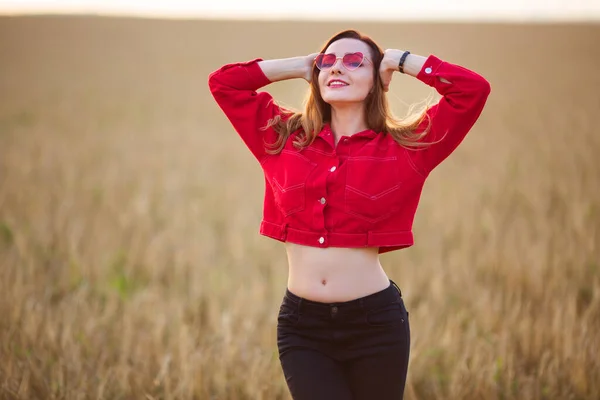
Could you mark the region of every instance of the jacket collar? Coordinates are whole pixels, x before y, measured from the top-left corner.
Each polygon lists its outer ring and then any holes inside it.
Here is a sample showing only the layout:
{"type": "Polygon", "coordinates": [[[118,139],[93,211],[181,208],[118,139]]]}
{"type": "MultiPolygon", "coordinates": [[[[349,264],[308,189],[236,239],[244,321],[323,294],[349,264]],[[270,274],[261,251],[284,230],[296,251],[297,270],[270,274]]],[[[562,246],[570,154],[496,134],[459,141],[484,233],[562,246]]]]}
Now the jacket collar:
{"type": "MultiPolygon", "coordinates": [[[[327,140],[328,137],[332,139],[333,141],[333,133],[332,131],[329,123],[325,123],[321,131],[317,136],[319,136],[327,140]]],[[[366,129],[368,130],[360,131],[351,136],[353,136],[369,138],[369,139],[374,138],[377,134],[378,133],[370,129],[366,129]]]]}

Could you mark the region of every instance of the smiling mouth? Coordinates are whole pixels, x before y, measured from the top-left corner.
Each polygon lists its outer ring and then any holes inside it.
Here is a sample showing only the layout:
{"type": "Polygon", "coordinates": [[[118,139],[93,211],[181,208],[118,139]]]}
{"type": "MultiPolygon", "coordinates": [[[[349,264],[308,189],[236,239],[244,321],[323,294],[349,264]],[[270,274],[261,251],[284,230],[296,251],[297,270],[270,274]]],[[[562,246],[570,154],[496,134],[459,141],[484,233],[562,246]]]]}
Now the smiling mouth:
{"type": "Polygon", "coordinates": [[[348,86],[348,84],[340,81],[332,81],[326,86],[331,87],[343,87],[348,86]]]}

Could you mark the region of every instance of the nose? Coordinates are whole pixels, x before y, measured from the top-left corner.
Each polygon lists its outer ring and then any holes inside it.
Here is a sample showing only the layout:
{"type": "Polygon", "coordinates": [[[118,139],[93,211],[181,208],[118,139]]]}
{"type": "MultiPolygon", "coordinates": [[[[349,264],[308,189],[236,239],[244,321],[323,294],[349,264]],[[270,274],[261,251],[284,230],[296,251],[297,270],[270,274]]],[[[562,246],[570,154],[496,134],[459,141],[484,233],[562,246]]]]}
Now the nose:
{"type": "Polygon", "coordinates": [[[333,74],[337,74],[342,72],[341,65],[342,67],[342,59],[338,58],[335,62],[330,69],[330,73],[333,74]]]}

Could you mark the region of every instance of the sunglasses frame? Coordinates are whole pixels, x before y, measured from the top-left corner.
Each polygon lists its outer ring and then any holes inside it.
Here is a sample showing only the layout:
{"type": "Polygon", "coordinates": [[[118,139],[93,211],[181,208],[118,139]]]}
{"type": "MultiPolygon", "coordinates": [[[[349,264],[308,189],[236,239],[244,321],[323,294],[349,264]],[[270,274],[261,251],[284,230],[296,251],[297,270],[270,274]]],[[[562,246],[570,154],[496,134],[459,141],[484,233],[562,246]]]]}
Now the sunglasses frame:
{"type": "Polygon", "coordinates": [[[336,57],[335,60],[331,66],[332,67],[322,68],[318,67],[317,58],[320,56],[335,56],[335,53],[320,53],[315,57],[314,61],[316,68],[321,71],[330,69],[336,64],[338,60],[342,59],[342,66],[349,71],[353,71],[359,68],[363,64],[365,60],[372,64],[372,61],[361,52],[350,52],[345,54],[341,57],[336,57]],[[350,68],[345,64],[343,59],[349,55],[355,55],[360,54],[363,58],[358,66],[354,68],[350,68]]]}

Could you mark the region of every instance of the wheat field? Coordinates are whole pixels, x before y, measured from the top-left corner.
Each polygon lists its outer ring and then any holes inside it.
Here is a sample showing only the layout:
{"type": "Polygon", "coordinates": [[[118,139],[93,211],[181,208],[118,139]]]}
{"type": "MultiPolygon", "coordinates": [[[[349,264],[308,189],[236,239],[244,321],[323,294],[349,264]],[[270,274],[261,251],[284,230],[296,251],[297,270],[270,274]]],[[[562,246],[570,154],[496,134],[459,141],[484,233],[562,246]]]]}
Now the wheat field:
{"type": "MultiPolygon", "coordinates": [[[[372,36],[384,48],[408,49],[419,55],[433,54],[477,71],[489,80],[493,90],[482,116],[460,148],[429,177],[415,221],[416,246],[382,255],[382,265],[402,290],[411,318],[412,340],[406,399],[600,399],[600,131],[595,120],[600,112],[600,25],[566,25],[179,21],[89,17],[0,17],[0,399],[290,399],[276,354],[276,316],[287,281],[287,262],[283,245],[258,234],[264,187],[262,171],[208,94],[207,74],[228,62],[296,56],[316,52],[330,35],[351,26],[372,36]]],[[[395,74],[389,95],[393,110],[402,116],[411,104],[432,94],[432,89],[413,78],[395,74]]],[[[287,81],[266,88],[282,103],[300,108],[307,85],[302,81],[287,81]]]]}

